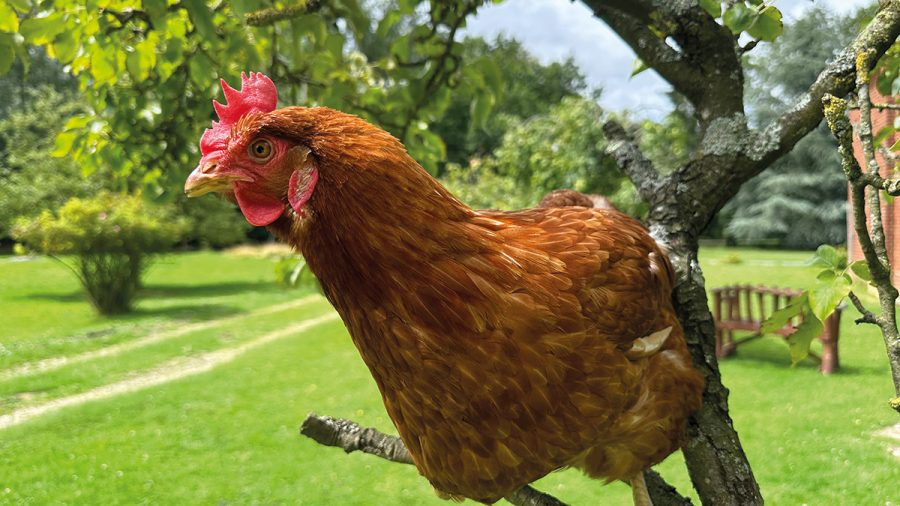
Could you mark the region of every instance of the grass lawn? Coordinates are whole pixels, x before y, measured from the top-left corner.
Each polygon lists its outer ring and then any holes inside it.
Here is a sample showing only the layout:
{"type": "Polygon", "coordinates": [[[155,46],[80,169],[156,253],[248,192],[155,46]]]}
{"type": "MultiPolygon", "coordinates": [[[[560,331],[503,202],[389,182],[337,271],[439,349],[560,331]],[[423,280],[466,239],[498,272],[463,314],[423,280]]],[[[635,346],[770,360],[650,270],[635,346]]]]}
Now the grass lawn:
{"type": "MultiPolygon", "coordinates": [[[[317,445],[297,435],[297,425],[309,411],[347,418],[393,432],[376,388],[339,320],[334,320],[260,346],[206,372],[158,386],[55,411],[0,431],[0,504],[443,504],[413,468],[317,445]]],[[[0,330],[0,414],[76,394],[144,373],[177,359],[233,348],[267,333],[331,311],[320,297],[281,309],[277,306],[310,296],[309,291],[285,291],[272,284],[272,261],[207,253],[172,255],[152,268],[146,280],[147,293],[133,315],[111,319],[95,317],[70,273],[47,258],[21,262],[0,256],[0,299],[5,319],[0,330]],[[60,356],[72,357],[176,330],[201,321],[210,325],[108,356],[26,374],[2,375],[27,363],[60,356]]],[[[847,310],[841,329],[841,372],[827,378],[819,374],[812,363],[791,367],[786,345],[772,337],[741,347],[737,356],[722,363],[723,380],[731,390],[732,415],[767,501],[772,504],[883,504],[900,502],[900,462],[887,452],[888,442],[872,433],[898,421],[885,404],[892,391],[882,340],[875,329],[853,326],[854,311],[847,310]]],[[[737,282],[802,287],[815,278],[802,264],[808,253],[723,249],[703,249],[700,261],[711,287],[737,282]]],[[[572,470],[546,476],[537,486],[572,504],[630,504],[630,490],[620,483],[604,487],[572,470]]],[[[657,467],[664,476],[686,494],[691,488],[679,454],[657,467]]]]}

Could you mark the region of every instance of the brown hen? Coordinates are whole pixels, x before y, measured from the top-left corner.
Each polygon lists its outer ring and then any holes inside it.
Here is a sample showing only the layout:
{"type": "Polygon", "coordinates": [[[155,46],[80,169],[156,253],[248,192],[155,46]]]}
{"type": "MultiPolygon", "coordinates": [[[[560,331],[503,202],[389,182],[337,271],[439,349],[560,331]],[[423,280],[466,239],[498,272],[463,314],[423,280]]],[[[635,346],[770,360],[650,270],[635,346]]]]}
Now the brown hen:
{"type": "Polygon", "coordinates": [[[643,485],[642,472],[679,448],[688,415],[699,407],[704,380],[693,367],[671,300],[673,271],[664,253],[640,222],[614,210],[573,207],[532,209],[514,212],[474,211],[456,199],[409,156],[401,143],[386,132],[354,116],[325,108],[275,107],[275,88],[265,75],[244,76],[241,93],[226,87],[227,106],[216,104],[220,119],[201,139],[202,160],[184,186],[189,196],[217,190],[238,204],[250,223],[264,226],[301,251],[342,319],[382,393],[386,408],[420,471],[442,496],[492,502],[560,467],[573,466],[598,479],[628,481],[638,490],[643,485]]]}

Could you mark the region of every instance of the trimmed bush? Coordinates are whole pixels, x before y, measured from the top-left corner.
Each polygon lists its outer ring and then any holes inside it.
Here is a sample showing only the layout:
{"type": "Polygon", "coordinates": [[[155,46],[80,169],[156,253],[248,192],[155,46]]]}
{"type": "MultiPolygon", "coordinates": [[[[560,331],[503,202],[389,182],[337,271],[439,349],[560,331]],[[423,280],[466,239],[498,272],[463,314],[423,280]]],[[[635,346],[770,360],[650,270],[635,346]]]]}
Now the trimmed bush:
{"type": "Polygon", "coordinates": [[[55,213],[45,210],[36,218],[18,220],[12,236],[37,251],[54,257],[66,264],[79,278],[91,302],[101,314],[115,314],[129,311],[141,284],[141,275],[150,263],[154,254],[168,250],[179,240],[186,229],[184,220],[176,218],[171,207],[150,206],[139,196],[102,192],[95,197],[70,199],[55,213]],[[59,255],[74,256],[74,265],[60,259],[59,255]]]}

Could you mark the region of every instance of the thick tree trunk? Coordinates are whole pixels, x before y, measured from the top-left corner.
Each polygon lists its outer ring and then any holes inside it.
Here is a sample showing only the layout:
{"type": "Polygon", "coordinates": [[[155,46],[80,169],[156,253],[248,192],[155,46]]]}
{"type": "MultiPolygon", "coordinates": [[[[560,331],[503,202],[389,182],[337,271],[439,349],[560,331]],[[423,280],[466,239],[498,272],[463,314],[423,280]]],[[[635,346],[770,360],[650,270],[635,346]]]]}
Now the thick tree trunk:
{"type": "Polygon", "coordinates": [[[741,47],[728,30],[714,21],[696,2],[666,2],[659,0],[583,0],[594,12],[626,41],[643,61],[653,68],[694,106],[702,138],[689,163],[667,176],[660,176],[620,126],[610,122],[605,128],[611,153],[651,207],[648,221],[653,235],[668,247],[678,278],[674,300],[696,365],[707,379],[703,408],[692,419],[684,454],[692,481],[703,504],[728,505],[762,504],[762,498],[728,411],[728,391],[722,384],[714,351],[714,324],[707,302],[704,277],[698,263],[698,239],[701,232],[743,183],[774,163],[822,121],[821,99],[827,92],[841,97],[853,89],[855,56],[865,50],[881,56],[900,36],[900,0],[882,1],[882,9],[870,24],[834,61],[827,65],[796,106],[762,130],[750,129],[743,114],[741,47]],[[659,36],[662,29],[668,38],[659,36]]]}

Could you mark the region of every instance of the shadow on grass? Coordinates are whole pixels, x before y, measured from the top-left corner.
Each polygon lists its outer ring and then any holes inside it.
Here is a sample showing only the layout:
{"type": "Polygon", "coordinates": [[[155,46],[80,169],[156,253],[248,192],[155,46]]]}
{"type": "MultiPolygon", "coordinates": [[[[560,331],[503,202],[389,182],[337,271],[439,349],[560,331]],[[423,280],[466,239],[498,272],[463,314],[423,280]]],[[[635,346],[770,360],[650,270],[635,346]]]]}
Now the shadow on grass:
{"type": "Polygon", "coordinates": [[[148,318],[156,318],[170,320],[207,321],[246,312],[245,308],[221,304],[191,304],[146,308],[140,306],[140,299],[136,306],[131,312],[107,317],[110,321],[119,322],[128,322],[132,320],[140,320],[148,318]]]}
{"type": "MultiPolygon", "coordinates": [[[[224,296],[250,292],[272,292],[281,289],[273,282],[263,282],[229,282],[213,284],[186,285],[160,284],[149,285],[141,289],[136,300],[163,298],[181,298],[224,296]]],[[[34,299],[58,302],[84,302],[88,299],[81,289],[66,293],[32,293],[20,296],[21,299],[34,299]]]]}
{"type": "MultiPolygon", "coordinates": [[[[205,298],[276,291],[280,289],[274,282],[231,282],[191,285],[163,284],[151,284],[141,289],[135,302],[134,308],[128,313],[105,316],[110,322],[125,323],[149,318],[176,321],[205,321],[238,314],[246,310],[242,307],[202,300],[205,298]],[[172,300],[173,303],[160,306],[158,302],[172,300]]],[[[64,303],[75,303],[82,304],[90,302],[85,294],[81,289],[64,293],[33,293],[21,296],[20,299],[43,300],[64,303]]]]}
{"type": "MultiPolygon", "coordinates": [[[[752,363],[757,364],[762,368],[767,368],[783,370],[818,370],[819,362],[811,358],[807,358],[799,362],[796,366],[792,366],[789,346],[776,337],[767,337],[759,341],[738,348],[736,353],[718,361],[721,365],[729,362],[739,362],[745,365],[752,363]]],[[[870,376],[883,374],[883,368],[876,366],[847,365],[846,362],[842,362],[839,368],[834,374],[844,376],[870,376]]],[[[821,356],[821,350],[814,346],[812,351],[821,356]]]]}
{"type": "Polygon", "coordinates": [[[280,290],[276,283],[272,282],[256,281],[258,282],[228,282],[212,284],[183,285],[167,284],[154,284],[143,288],[140,293],[139,298],[198,297],[205,297],[231,295],[249,292],[270,292],[280,290]]]}

